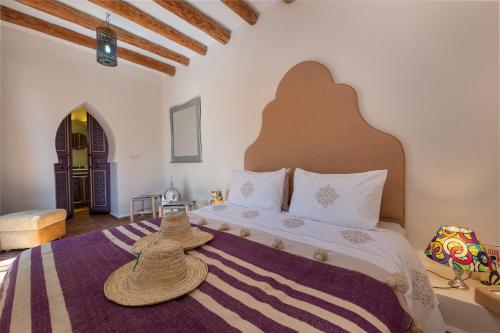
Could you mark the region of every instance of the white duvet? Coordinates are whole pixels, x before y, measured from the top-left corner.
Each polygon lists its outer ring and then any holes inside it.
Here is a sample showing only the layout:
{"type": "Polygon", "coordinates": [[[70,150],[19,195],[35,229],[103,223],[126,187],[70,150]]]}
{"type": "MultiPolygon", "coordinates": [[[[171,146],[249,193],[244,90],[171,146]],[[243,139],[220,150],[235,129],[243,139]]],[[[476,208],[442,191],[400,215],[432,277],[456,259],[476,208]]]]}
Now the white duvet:
{"type": "Polygon", "coordinates": [[[255,229],[294,241],[355,257],[375,265],[390,273],[402,273],[408,278],[410,288],[404,296],[412,315],[423,327],[426,332],[445,332],[445,324],[438,307],[438,302],[428,279],[425,269],[417,257],[413,249],[401,232],[394,231],[398,229],[380,227],[374,230],[359,230],[296,217],[286,212],[280,213],[228,204],[220,206],[206,206],[191,213],[210,219],[255,229]]]}

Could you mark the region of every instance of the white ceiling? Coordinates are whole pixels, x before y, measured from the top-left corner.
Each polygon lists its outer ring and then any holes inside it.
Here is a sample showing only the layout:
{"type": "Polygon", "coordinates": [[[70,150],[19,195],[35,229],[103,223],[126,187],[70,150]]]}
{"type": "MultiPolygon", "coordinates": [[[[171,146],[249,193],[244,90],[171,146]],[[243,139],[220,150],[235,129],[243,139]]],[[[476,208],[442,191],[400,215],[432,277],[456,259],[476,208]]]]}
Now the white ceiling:
{"type": "MultiPolygon", "coordinates": [[[[150,0],[127,0],[129,3],[200,42],[207,45],[209,54],[211,45],[219,42],[195,27],[150,0]]],[[[182,54],[189,58],[200,57],[201,55],[139,25],[134,23],[111,12],[110,23],[167,48],[182,54]]],[[[219,0],[188,0],[191,4],[216,21],[234,33],[239,26],[247,23],[219,0]]],[[[73,23],[55,17],[12,0],[1,0],[2,5],[21,12],[64,27],[91,37],[95,38],[95,31],[90,30],[73,23]]],[[[102,19],[105,19],[106,10],[86,0],[57,0],[72,7],[102,19]]],[[[118,41],[118,45],[161,61],[179,67],[183,65],[123,42],[118,41]]],[[[263,12],[279,0],[246,0],[259,14],[263,12]]],[[[2,25],[15,26],[9,23],[2,22],[2,25]]]]}

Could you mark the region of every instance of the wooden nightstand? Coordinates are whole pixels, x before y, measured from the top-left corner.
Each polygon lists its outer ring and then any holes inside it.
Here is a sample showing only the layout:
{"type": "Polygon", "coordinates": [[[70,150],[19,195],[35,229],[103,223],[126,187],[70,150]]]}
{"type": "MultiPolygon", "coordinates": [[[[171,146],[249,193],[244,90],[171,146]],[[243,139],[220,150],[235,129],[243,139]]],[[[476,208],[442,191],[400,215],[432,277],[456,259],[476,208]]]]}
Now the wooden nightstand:
{"type": "MultiPolygon", "coordinates": [[[[500,317],[489,311],[474,300],[474,291],[476,287],[482,285],[479,281],[471,278],[464,282],[469,286],[469,290],[447,289],[443,289],[433,288],[439,301],[439,307],[446,323],[448,324],[447,330],[452,333],[460,333],[464,332],[473,333],[477,332],[486,333],[495,333],[500,332],[500,317]]],[[[451,268],[437,263],[424,256],[423,251],[417,251],[418,256],[425,268],[441,275],[450,278],[454,275],[451,268]]],[[[448,287],[448,281],[432,273],[428,273],[429,278],[433,286],[448,287]]]]}

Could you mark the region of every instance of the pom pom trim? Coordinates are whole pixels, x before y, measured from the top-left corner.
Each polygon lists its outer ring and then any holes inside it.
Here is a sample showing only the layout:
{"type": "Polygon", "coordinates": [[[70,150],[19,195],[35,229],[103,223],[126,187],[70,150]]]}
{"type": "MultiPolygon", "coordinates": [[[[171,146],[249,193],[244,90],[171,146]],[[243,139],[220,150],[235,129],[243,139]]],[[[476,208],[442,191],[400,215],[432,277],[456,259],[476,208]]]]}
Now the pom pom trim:
{"type": "Polygon", "coordinates": [[[243,237],[247,237],[251,235],[249,234],[251,234],[249,229],[245,228],[241,228],[240,232],[240,236],[243,237]]]}
{"type": "Polygon", "coordinates": [[[229,224],[225,223],[224,223],[220,225],[218,229],[218,230],[223,231],[229,230],[230,228],[229,224]]]}
{"type": "Polygon", "coordinates": [[[400,273],[394,273],[386,280],[386,284],[396,292],[404,295],[409,289],[409,285],[406,276],[400,273]]]}
{"type": "Polygon", "coordinates": [[[284,244],[282,240],[280,239],[275,239],[272,244],[272,247],[278,249],[282,249],[284,248],[284,244]]]}
{"type": "Polygon", "coordinates": [[[323,262],[327,260],[328,258],[328,254],[326,250],[320,249],[316,249],[314,252],[314,258],[315,260],[323,262]]]}

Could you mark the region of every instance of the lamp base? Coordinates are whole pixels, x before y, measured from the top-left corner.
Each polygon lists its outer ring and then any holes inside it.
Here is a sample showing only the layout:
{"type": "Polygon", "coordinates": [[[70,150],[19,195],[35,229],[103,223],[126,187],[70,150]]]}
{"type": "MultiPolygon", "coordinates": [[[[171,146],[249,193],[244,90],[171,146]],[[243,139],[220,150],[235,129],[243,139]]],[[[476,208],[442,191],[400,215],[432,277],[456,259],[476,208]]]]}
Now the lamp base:
{"type": "Polygon", "coordinates": [[[453,268],[455,276],[454,278],[449,280],[449,285],[454,288],[462,290],[468,290],[469,288],[465,283],[462,278],[462,277],[464,273],[462,270],[457,269],[453,268]]]}

